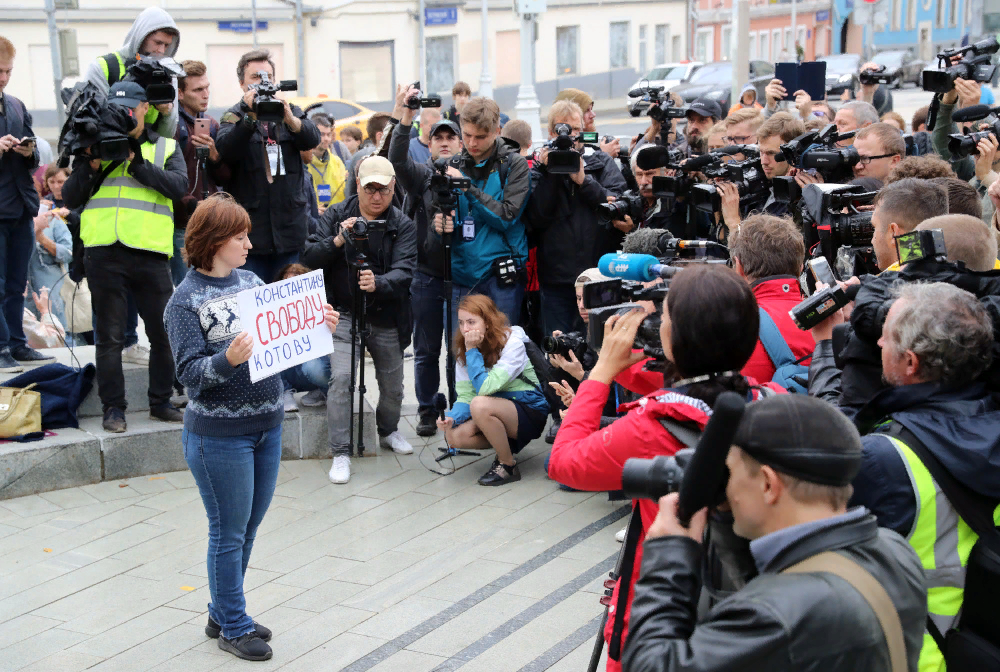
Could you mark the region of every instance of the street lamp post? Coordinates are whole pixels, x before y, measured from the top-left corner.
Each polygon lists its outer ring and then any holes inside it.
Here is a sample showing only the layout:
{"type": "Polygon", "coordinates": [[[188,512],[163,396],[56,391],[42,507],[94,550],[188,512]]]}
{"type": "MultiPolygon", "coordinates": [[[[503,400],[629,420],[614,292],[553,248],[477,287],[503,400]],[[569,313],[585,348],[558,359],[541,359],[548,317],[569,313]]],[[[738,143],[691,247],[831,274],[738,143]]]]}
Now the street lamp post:
{"type": "Polygon", "coordinates": [[[482,0],[481,8],[482,20],[482,69],[480,79],[480,83],[478,95],[493,98],[492,80],[489,70],[488,17],[488,0],[482,0]]]}
{"type": "Polygon", "coordinates": [[[540,105],[534,85],[534,21],[535,15],[525,13],[521,15],[520,37],[521,69],[520,84],[515,109],[516,118],[526,121],[531,128],[531,137],[537,140],[543,137],[541,129],[540,116],[540,105]]]}

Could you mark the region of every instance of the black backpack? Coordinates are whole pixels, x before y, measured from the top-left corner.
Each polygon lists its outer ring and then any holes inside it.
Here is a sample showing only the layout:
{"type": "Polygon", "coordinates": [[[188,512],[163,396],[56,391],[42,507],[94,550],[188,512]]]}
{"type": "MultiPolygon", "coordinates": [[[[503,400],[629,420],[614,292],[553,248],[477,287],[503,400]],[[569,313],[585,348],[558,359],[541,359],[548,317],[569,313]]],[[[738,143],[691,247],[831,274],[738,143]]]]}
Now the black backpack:
{"type": "MultiPolygon", "coordinates": [[[[557,382],[550,374],[551,367],[546,356],[532,340],[525,340],[524,345],[527,355],[540,385],[536,387],[543,394],[551,409],[561,407],[561,400],[549,383],[557,382]]],[[[527,383],[534,385],[523,373],[518,377],[527,383]]]]}

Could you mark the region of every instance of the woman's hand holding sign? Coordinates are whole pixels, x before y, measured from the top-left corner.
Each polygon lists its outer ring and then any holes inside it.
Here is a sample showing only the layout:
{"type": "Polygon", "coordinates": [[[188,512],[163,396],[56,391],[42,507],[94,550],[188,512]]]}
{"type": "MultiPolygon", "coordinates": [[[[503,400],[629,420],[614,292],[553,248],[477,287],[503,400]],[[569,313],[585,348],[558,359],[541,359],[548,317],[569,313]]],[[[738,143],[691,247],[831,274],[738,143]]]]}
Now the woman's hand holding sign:
{"type": "Polygon", "coordinates": [[[244,331],[235,337],[226,351],[226,357],[230,365],[235,368],[248,361],[252,353],[253,345],[253,339],[248,332],[244,331]]]}

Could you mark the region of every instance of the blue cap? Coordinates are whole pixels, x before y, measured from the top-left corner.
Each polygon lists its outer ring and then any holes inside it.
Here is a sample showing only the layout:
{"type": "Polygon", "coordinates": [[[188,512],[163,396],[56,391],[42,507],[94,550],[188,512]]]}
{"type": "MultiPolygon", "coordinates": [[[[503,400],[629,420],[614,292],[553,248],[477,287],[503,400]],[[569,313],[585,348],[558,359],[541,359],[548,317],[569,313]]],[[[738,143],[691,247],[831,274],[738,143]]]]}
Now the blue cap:
{"type": "Polygon", "coordinates": [[[136,82],[132,81],[120,81],[111,86],[108,96],[108,102],[119,105],[125,106],[131,109],[136,108],[139,104],[148,100],[144,88],[136,82]]]}

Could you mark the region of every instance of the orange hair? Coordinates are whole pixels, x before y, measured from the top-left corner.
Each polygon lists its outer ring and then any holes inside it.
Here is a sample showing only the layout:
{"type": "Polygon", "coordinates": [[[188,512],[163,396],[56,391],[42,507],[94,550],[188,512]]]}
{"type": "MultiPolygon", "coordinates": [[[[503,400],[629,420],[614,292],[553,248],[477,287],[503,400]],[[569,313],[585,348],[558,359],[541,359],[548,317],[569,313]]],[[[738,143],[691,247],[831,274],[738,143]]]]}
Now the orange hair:
{"type": "MultiPolygon", "coordinates": [[[[508,337],[509,323],[505,314],[499,310],[494,302],[490,297],[479,294],[471,294],[464,297],[459,304],[458,310],[469,312],[482,318],[485,324],[485,331],[482,343],[478,346],[487,368],[493,367],[499,359],[508,337]]],[[[460,330],[456,328],[453,339],[453,349],[456,360],[465,366],[466,362],[466,350],[464,336],[460,330]]]]}

